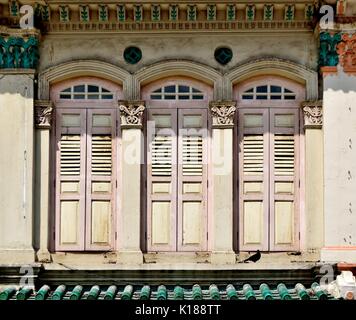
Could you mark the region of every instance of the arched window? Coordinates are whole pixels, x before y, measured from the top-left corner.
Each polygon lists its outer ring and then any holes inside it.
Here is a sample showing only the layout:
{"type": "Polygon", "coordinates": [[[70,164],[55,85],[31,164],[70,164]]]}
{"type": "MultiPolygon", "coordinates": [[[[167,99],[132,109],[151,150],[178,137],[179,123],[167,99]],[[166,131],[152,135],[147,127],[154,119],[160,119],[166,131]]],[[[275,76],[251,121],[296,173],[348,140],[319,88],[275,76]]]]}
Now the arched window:
{"type": "Polygon", "coordinates": [[[208,211],[208,201],[207,190],[209,145],[208,126],[208,101],[212,96],[212,88],[206,84],[189,78],[179,77],[172,77],[156,81],[145,86],[142,90],[142,99],[146,100],[148,124],[146,145],[147,149],[147,211],[147,251],[207,251],[208,211]]]}
{"type": "Polygon", "coordinates": [[[61,251],[98,251],[114,249],[115,220],[117,204],[117,165],[119,143],[118,138],[119,127],[117,101],[121,97],[122,87],[109,81],[92,77],[82,77],[55,84],[51,89],[51,98],[54,102],[56,110],[55,119],[55,129],[53,133],[53,146],[55,174],[53,178],[55,185],[55,249],[61,251]]]}
{"type": "Polygon", "coordinates": [[[278,85],[270,84],[264,84],[266,85],[261,85],[250,88],[246,90],[242,93],[242,99],[245,100],[295,100],[296,98],[296,94],[291,90],[287,88],[278,85]]]}
{"type": "Polygon", "coordinates": [[[302,139],[299,123],[300,115],[299,102],[304,99],[305,93],[304,87],[300,84],[279,76],[259,76],[236,85],[234,90],[238,108],[237,144],[238,158],[238,179],[236,183],[239,195],[238,213],[239,219],[239,245],[241,250],[282,251],[298,250],[299,246],[299,218],[301,210],[301,196],[300,185],[302,162],[300,154],[302,139]]]}
{"type": "Polygon", "coordinates": [[[204,98],[204,94],[202,91],[191,86],[180,84],[176,84],[174,85],[170,85],[159,88],[155,90],[151,93],[150,98],[153,100],[203,100],[204,98]]]}
{"type": "Polygon", "coordinates": [[[66,100],[70,99],[79,100],[113,100],[113,93],[109,90],[101,86],[96,85],[92,84],[78,84],[80,85],[75,85],[62,90],[60,92],[59,98],[66,100]]]}

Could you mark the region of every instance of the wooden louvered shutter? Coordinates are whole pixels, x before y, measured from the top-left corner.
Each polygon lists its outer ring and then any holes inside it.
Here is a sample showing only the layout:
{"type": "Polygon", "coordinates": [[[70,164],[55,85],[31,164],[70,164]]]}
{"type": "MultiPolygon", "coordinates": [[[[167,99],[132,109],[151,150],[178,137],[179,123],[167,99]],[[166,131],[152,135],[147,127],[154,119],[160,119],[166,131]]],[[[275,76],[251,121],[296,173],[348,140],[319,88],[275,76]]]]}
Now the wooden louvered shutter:
{"type": "Polygon", "coordinates": [[[176,166],[177,160],[177,110],[149,109],[148,114],[147,139],[148,156],[147,185],[148,202],[147,207],[148,226],[147,235],[148,250],[152,251],[156,250],[167,251],[175,250],[176,246],[176,190],[177,170],[176,166]]]}
{"type": "Polygon", "coordinates": [[[178,250],[183,251],[206,250],[207,246],[207,203],[206,199],[207,193],[207,110],[194,110],[180,109],[178,112],[178,131],[179,135],[178,140],[178,250]]]}
{"type": "Polygon", "coordinates": [[[83,236],[84,232],[85,210],[85,145],[86,115],[84,110],[70,109],[72,110],[64,111],[57,110],[56,118],[57,120],[56,134],[57,148],[56,165],[57,169],[56,180],[56,246],[57,250],[84,250],[84,240],[83,236]]]}
{"type": "Polygon", "coordinates": [[[270,152],[271,156],[270,165],[270,222],[271,226],[270,237],[270,249],[279,251],[284,250],[293,250],[298,248],[299,238],[299,206],[298,208],[299,183],[299,111],[295,109],[285,109],[281,110],[272,109],[270,112],[270,152]]]}
{"type": "Polygon", "coordinates": [[[240,109],[238,116],[239,144],[239,212],[240,219],[239,228],[239,236],[240,248],[243,250],[268,250],[268,234],[269,230],[268,209],[268,167],[269,161],[268,134],[268,110],[250,108],[248,109],[240,109]]]}
{"type": "Polygon", "coordinates": [[[113,244],[113,213],[115,205],[114,201],[115,183],[116,160],[115,129],[116,119],[114,110],[101,109],[103,110],[88,110],[87,123],[87,182],[86,209],[87,213],[86,224],[86,248],[92,250],[107,250],[112,248],[113,244]]]}

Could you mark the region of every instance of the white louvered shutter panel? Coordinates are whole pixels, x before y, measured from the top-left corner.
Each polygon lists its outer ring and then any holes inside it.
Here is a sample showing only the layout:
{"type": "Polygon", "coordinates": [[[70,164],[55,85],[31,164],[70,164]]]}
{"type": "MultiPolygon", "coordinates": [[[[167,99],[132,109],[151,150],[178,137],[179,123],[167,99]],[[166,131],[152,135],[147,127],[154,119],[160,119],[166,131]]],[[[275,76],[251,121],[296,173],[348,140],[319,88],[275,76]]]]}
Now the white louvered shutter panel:
{"type": "Polygon", "coordinates": [[[182,174],[185,176],[201,176],[203,172],[203,138],[200,136],[185,136],[181,139],[183,140],[182,149],[182,155],[183,159],[182,168],[182,174]]]}
{"type": "Polygon", "coordinates": [[[270,166],[270,244],[270,250],[281,251],[295,250],[298,248],[299,216],[299,164],[299,114],[298,109],[288,109],[286,108],[282,110],[274,109],[270,110],[270,151],[271,155],[270,166]]]}
{"type": "Polygon", "coordinates": [[[112,172],[112,139],[111,135],[105,135],[94,134],[92,137],[92,161],[91,165],[92,175],[101,175],[110,176],[112,172]]]}
{"type": "Polygon", "coordinates": [[[111,109],[102,109],[98,110],[87,110],[87,177],[86,200],[86,248],[90,250],[110,250],[113,246],[113,210],[115,207],[115,171],[116,148],[115,144],[116,122],[116,113],[111,109]]]}
{"type": "Polygon", "coordinates": [[[56,126],[56,142],[58,146],[56,156],[56,232],[55,234],[57,250],[84,250],[84,238],[85,200],[85,163],[86,115],[85,110],[72,109],[70,110],[63,110],[57,109],[56,117],[57,121],[56,126]]]}
{"type": "Polygon", "coordinates": [[[178,114],[178,195],[177,199],[178,203],[178,240],[177,251],[199,251],[207,249],[207,151],[207,111],[199,109],[179,109],[178,114]]]}
{"type": "Polygon", "coordinates": [[[71,175],[80,175],[81,163],[81,139],[80,135],[66,134],[62,134],[60,142],[60,173],[62,176],[71,175]]]}
{"type": "Polygon", "coordinates": [[[177,154],[177,135],[176,110],[158,109],[148,109],[147,144],[148,155],[147,164],[147,221],[148,225],[147,232],[147,245],[149,251],[172,251],[176,246],[176,200],[177,162],[176,158],[177,154]]]}
{"type": "Polygon", "coordinates": [[[294,134],[287,134],[283,135],[277,134],[274,137],[274,174],[278,176],[294,176],[295,154],[295,147],[294,134]]]}
{"type": "Polygon", "coordinates": [[[240,247],[244,250],[267,250],[268,248],[268,181],[269,176],[268,167],[269,148],[268,147],[268,110],[264,109],[254,109],[246,108],[238,110],[239,154],[239,218],[240,216],[239,231],[240,247]]]}
{"type": "Polygon", "coordinates": [[[152,175],[159,176],[171,176],[172,172],[172,137],[170,136],[161,134],[157,132],[154,137],[154,139],[152,142],[152,175]]]}
{"type": "Polygon", "coordinates": [[[244,174],[249,175],[259,175],[263,174],[264,164],[264,138],[263,134],[248,134],[243,136],[243,170],[244,174]]]}

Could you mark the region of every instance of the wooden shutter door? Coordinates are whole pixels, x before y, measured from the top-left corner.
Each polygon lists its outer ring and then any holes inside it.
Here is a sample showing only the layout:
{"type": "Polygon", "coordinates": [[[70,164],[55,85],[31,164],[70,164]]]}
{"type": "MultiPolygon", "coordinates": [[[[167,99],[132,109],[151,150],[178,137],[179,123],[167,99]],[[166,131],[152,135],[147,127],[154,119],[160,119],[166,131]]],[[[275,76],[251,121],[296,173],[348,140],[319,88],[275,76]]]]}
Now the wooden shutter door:
{"type": "Polygon", "coordinates": [[[207,244],[207,144],[207,110],[194,110],[180,109],[178,112],[178,126],[179,130],[178,145],[178,228],[178,251],[199,251],[206,250],[207,244]]]}
{"type": "Polygon", "coordinates": [[[268,214],[269,205],[268,200],[268,181],[269,177],[268,170],[269,155],[268,140],[268,109],[261,109],[250,108],[239,110],[238,119],[239,141],[239,234],[240,249],[244,250],[268,250],[269,225],[268,214]]]}
{"type": "Polygon", "coordinates": [[[56,249],[60,251],[63,250],[84,250],[85,201],[85,159],[86,115],[85,110],[74,109],[68,110],[63,110],[57,109],[56,114],[57,123],[56,132],[57,149],[56,152],[56,234],[56,249]]]}
{"type": "Polygon", "coordinates": [[[116,118],[114,110],[106,109],[100,110],[88,110],[87,123],[87,168],[86,199],[86,250],[108,250],[113,248],[113,214],[115,206],[114,196],[116,188],[116,147],[115,143],[116,127],[116,118]]]}
{"type": "Polygon", "coordinates": [[[293,250],[298,249],[299,243],[299,172],[299,110],[295,109],[287,109],[283,108],[282,110],[274,109],[270,109],[270,152],[271,156],[270,165],[270,207],[271,227],[270,238],[271,250],[280,251],[293,250]]]}
{"type": "Polygon", "coordinates": [[[147,143],[148,150],[147,187],[148,196],[147,213],[148,217],[147,238],[149,251],[176,251],[176,208],[177,170],[176,166],[177,160],[177,110],[149,109],[148,114],[147,143]]]}

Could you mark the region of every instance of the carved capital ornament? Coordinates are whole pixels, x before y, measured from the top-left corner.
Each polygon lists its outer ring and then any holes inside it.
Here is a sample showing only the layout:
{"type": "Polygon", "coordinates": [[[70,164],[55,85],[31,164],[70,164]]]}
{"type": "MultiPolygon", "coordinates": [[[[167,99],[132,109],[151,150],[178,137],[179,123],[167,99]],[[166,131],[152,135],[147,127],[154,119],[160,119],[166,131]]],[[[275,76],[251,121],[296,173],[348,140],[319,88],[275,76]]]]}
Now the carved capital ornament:
{"type": "Polygon", "coordinates": [[[234,118],[236,110],[236,102],[232,101],[212,101],[209,106],[212,117],[212,127],[215,128],[233,128],[234,124],[234,118]]]}
{"type": "Polygon", "coordinates": [[[304,127],[307,128],[321,128],[323,123],[323,116],[322,101],[318,100],[320,101],[306,101],[301,104],[304,116],[304,127]]]}
{"type": "Polygon", "coordinates": [[[119,101],[119,106],[121,121],[121,128],[123,129],[138,128],[142,128],[143,113],[145,109],[144,101],[119,101]]]}
{"type": "Polygon", "coordinates": [[[35,123],[35,127],[39,129],[50,129],[52,124],[52,120],[53,108],[52,102],[47,100],[36,100],[35,102],[34,119],[35,123]]]}

